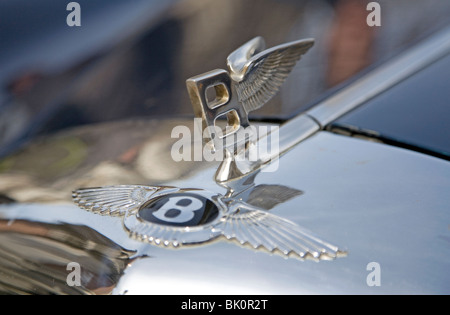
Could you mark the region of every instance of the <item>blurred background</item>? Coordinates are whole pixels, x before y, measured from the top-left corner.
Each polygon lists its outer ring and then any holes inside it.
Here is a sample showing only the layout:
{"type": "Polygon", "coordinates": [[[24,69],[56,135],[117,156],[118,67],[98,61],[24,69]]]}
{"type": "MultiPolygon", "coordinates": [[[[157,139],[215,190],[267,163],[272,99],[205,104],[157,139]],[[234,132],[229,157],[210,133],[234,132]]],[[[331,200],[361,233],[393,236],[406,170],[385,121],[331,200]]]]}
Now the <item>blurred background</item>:
{"type": "Polygon", "coordinates": [[[81,11],[81,27],[69,27],[66,23],[68,1],[43,0],[37,1],[16,0],[12,1],[0,0],[0,157],[12,153],[34,137],[74,126],[139,117],[193,117],[185,86],[185,79],[216,68],[225,68],[226,55],[256,35],[264,36],[269,47],[299,38],[314,37],[317,45],[300,62],[279,94],[265,107],[254,115],[255,119],[283,120],[310,107],[328,92],[338,88],[363,71],[395,55],[448,23],[450,14],[450,2],[439,0],[414,0],[378,1],[381,7],[381,27],[369,27],[366,22],[368,1],[356,0],[185,0],[181,1],[135,0],[79,0],[81,11]]]}

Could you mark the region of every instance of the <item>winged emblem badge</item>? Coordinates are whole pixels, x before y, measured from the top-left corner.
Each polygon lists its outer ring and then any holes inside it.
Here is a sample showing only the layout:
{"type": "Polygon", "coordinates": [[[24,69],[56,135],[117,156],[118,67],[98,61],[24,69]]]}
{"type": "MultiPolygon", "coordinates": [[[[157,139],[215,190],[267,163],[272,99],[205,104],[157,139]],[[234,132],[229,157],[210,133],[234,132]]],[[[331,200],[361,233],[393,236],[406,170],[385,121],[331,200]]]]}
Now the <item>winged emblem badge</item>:
{"type": "Polygon", "coordinates": [[[214,193],[196,189],[181,189],[174,187],[160,187],[130,185],[80,189],[73,192],[74,202],[82,209],[102,215],[121,217],[125,229],[132,238],[158,246],[169,248],[178,248],[197,245],[220,240],[233,241],[240,245],[262,250],[287,257],[295,257],[299,259],[330,260],[345,255],[344,251],[333,245],[324,241],[292,222],[272,214],[260,207],[252,205],[238,198],[229,197],[214,193]]]}
{"type": "MultiPolygon", "coordinates": [[[[346,255],[345,251],[321,239],[295,223],[268,212],[272,206],[286,201],[301,194],[301,192],[281,186],[260,185],[255,187],[254,182],[257,172],[229,177],[233,156],[230,145],[240,145],[235,140],[229,141],[229,137],[249,126],[248,114],[261,107],[274,96],[298,61],[313,45],[313,39],[300,40],[281,45],[265,50],[264,40],[258,36],[230,54],[227,60],[228,70],[216,70],[188,79],[187,86],[196,116],[202,120],[202,130],[208,132],[214,146],[213,150],[223,150],[229,158],[228,162],[224,162],[216,174],[216,183],[228,189],[225,195],[198,189],[187,189],[165,186],[126,185],[79,189],[73,192],[73,200],[80,208],[99,215],[116,216],[122,220],[123,226],[131,238],[154,245],[169,248],[178,248],[203,244],[215,241],[231,241],[243,246],[300,259],[329,260],[346,255]],[[215,136],[216,121],[222,116],[227,120],[227,133],[222,137],[215,136]],[[212,89],[214,97],[208,97],[208,89],[212,89]]],[[[239,139],[244,147],[249,143],[246,137],[239,139]]]]}

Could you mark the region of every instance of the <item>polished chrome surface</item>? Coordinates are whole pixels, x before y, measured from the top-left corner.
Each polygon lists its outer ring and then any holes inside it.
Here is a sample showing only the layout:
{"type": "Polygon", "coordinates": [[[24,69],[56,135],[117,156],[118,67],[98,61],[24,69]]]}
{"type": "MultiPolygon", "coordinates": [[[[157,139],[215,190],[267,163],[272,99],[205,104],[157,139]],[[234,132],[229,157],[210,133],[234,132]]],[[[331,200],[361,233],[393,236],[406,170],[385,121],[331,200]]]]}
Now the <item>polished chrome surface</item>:
{"type": "MultiPolygon", "coordinates": [[[[258,293],[277,294],[322,293],[357,294],[384,293],[449,293],[447,268],[450,262],[449,247],[450,231],[447,226],[450,219],[448,211],[450,182],[448,162],[406,150],[319,131],[282,156],[278,171],[274,173],[258,173],[253,184],[268,196],[267,191],[280,191],[266,185],[289,187],[295,197],[275,205],[269,212],[304,226],[334,243],[343,244],[350,254],[344,259],[317,264],[313,262],[282,258],[241,248],[227,242],[215,242],[187,249],[168,250],[133,240],[123,228],[117,217],[101,216],[81,210],[67,200],[67,204],[13,204],[0,206],[0,216],[8,230],[3,229],[2,235],[8,235],[22,221],[32,222],[37,226],[52,224],[56,227],[63,225],[83,225],[99,233],[121,248],[134,252],[113,289],[113,294],[138,293],[171,294],[184,293],[223,294],[258,293]],[[369,273],[366,268],[370,262],[378,262],[381,267],[381,287],[368,287],[366,280],[369,273]]],[[[214,182],[215,164],[205,168],[198,168],[182,180],[171,179],[171,184],[181,187],[194,187],[226,195],[229,189],[218,185],[214,182]]],[[[35,242],[32,237],[22,244],[29,249],[35,242]]],[[[30,279],[36,279],[38,270],[30,272],[30,279]]],[[[260,197],[253,197],[255,203],[260,197]]]]}
{"type": "Polygon", "coordinates": [[[250,126],[248,118],[249,112],[259,109],[276,94],[298,61],[314,44],[314,39],[299,40],[276,46],[272,48],[265,50],[264,40],[260,37],[256,37],[230,54],[227,59],[227,64],[230,72],[223,70],[214,70],[188,79],[186,84],[196,117],[202,119],[201,134],[207,133],[206,142],[211,142],[213,150],[229,149],[233,153],[239,150],[249,142],[249,136],[244,134],[244,130],[250,126]],[[216,131],[216,119],[227,116],[227,128],[221,133],[216,131]],[[207,95],[208,89],[214,89],[214,97],[209,100],[207,95]]]}
{"type": "Polygon", "coordinates": [[[360,78],[346,88],[332,96],[306,112],[306,114],[311,116],[323,126],[326,125],[375,96],[390,88],[399,82],[437,60],[450,52],[450,27],[447,27],[438,33],[402,54],[396,57],[360,78]]]}
{"type": "Polygon", "coordinates": [[[249,64],[249,60],[254,56],[262,52],[266,47],[265,41],[263,37],[259,36],[249,41],[230,54],[227,58],[227,66],[230,72],[230,75],[233,80],[240,82],[244,79],[245,74],[248,70],[249,64]]]}
{"type": "MultiPolygon", "coordinates": [[[[115,293],[126,291],[130,293],[235,293],[297,294],[302,293],[343,294],[408,293],[448,293],[450,289],[447,268],[450,262],[448,241],[450,237],[448,205],[450,201],[450,172],[447,162],[405,150],[356,139],[321,132],[306,140],[283,157],[278,173],[260,173],[256,178],[255,183],[278,183],[304,191],[302,196],[274,208],[272,213],[283,216],[299,224],[306,224],[317,233],[346,246],[349,252],[348,258],[326,263],[298,262],[294,260],[286,260],[236,248],[225,243],[218,243],[185,251],[157,251],[152,258],[141,260],[127,270],[115,293]],[[378,262],[381,267],[381,287],[370,287],[366,281],[370,272],[366,268],[370,262],[378,262]],[[151,288],[142,283],[164,283],[163,287],[151,288]],[[183,260],[183,269],[178,265],[183,260]]],[[[211,189],[215,185],[204,182],[214,171],[210,171],[182,182],[183,186],[198,183],[202,188],[211,189]]]]}
{"type": "MultiPolygon", "coordinates": [[[[119,284],[116,293],[126,290],[130,293],[182,293],[188,291],[192,293],[358,293],[440,293],[449,291],[446,269],[449,263],[448,246],[449,231],[447,206],[450,200],[447,192],[450,186],[448,166],[446,162],[404,150],[322,132],[306,140],[284,157],[278,174],[260,173],[256,179],[257,183],[279,182],[304,191],[304,195],[273,210],[275,214],[284,215],[295,222],[305,222],[316,231],[348,246],[349,256],[345,259],[323,264],[298,263],[294,260],[284,260],[234,248],[224,243],[218,243],[185,251],[157,251],[151,259],[141,260],[129,268],[119,284]],[[381,287],[369,287],[365,281],[369,273],[365,267],[372,261],[381,263],[381,287]],[[150,282],[165,283],[163,287],[156,289],[141,284],[150,282]],[[436,178],[428,175],[437,173],[442,175],[436,178]],[[179,269],[179,261],[183,261],[183,268],[179,269]],[[304,165],[300,170],[294,165],[304,165]],[[343,183],[342,178],[351,178],[343,183]]],[[[195,182],[206,188],[211,186],[200,180],[210,177],[212,171],[183,182],[186,186],[195,182]]]]}
{"type": "MultiPolygon", "coordinates": [[[[117,284],[125,269],[133,260],[134,251],[129,251],[121,247],[97,231],[83,224],[53,222],[47,217],[44,221],[29,219],[5,219],[0,214],[0,293],[5,294],[110,294],[117,284]],[[82,267],[80,278],[82,286],[69,286],[67,282],[68,273],[67,266],[74,261],[82,267]]],[[[49,213],[45,208],[38,212],[44,216],[49,213]]],[[[23,205],[22,211],[28,207],[23,205]]],[[[14,213],[14,209],[9,210],[14,213]]]]}

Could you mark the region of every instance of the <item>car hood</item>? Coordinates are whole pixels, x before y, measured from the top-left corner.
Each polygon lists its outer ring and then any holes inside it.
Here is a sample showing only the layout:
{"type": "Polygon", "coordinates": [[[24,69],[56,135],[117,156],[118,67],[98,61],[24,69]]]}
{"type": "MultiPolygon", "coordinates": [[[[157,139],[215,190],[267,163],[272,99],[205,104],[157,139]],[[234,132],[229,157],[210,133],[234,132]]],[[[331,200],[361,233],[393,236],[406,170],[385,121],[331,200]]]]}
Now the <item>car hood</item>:
{"type": "Polygon", "coordinates": [[[241,246],[225,241],[205,243],[194,247],[178,249],[166,249],[133,240],[125,231],[119,217],[101,216],[81,210],[71,202],[71,191],[76,188],[118,184],[168,185],[183,188],[198,188],[226,195],[226,189],[215,182],[214,177],[219,164],[215,162],[174,162],[170,157],[170,148],[176,140],[169,136],[173,127],[182,124],[192,127],[192,120],[130,121],[78,128],[38,140],[16,155],[1,162],[0,184],[5,203],[0,206],[0,291],[6,293],[163,294],[327,294],[446,293],[450,291],[448,275],[450,234],[448,213],[450,180],[448,162],[416,152],[321,131],[316,132],[281,157],[276,172],[259,172],[251,175],[252,187],[265,187],[259,197],[265,202],[272,202],[270,213],[291,221],[347,251],[348,256],[329,261],[303,261],[241,246]],[[82,268],[81,286],[67,286],[67,268],[69,262],[78,262],[82,268]],[[377,286],[371,285],[371,263],[378,263],[380,280],[377,286]],[[286,191],[295,191],[291,198],[280,200],[279,196],[286,191]]]}

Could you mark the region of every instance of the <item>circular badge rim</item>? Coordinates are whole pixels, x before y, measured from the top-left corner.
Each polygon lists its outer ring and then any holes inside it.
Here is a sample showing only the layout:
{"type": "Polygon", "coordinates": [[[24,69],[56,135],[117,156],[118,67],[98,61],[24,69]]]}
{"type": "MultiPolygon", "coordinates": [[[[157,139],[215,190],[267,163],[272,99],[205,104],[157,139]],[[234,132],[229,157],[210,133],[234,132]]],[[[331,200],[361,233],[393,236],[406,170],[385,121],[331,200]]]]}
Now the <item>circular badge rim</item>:
{"type": "Polygon", "coordinates": [[[223,196],[214,192],[198,189],[177,189],[179,190],[160,191],[151,196],[149,200],[136,211],[126,214],[123,219],[123,225],[131,238],[136,239],[140,241],[149,243],[160,246],[177,248],[182,246],[199,244],[211,241],[221,234],[214,230],[214,226],[221,221],[228,209],[222,200],[223,196]],[[217,217],[210,222],[199,226],[180,226],[166,225],[148,221],[139,216],[139,212],[143,207],[152,201],[165,196],[181,193],[188,193],[201,196],[211,201],[217,206],[218,212],[217,217]]]}

